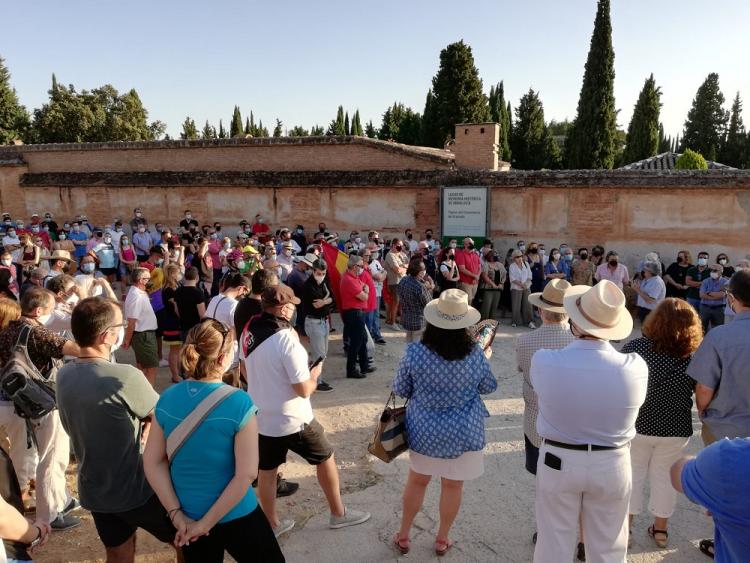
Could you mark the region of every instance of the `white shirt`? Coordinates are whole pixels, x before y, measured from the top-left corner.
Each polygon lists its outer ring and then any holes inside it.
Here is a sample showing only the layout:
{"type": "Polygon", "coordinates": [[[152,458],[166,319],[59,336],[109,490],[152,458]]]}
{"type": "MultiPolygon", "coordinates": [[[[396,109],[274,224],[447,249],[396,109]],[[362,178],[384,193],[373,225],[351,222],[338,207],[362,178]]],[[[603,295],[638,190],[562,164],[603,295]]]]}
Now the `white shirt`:
{"type": "MultiPolygon", "coordinates": [[[[211,299],[206,309],[205,317],[212,318],[219,322],[228,330],[234,330],[234,316],[236,308],[238,304],[238,299],[220,294],[211,299]]],[[[234,358],[230,369],[236,367],[239,362],[239,349],[237,339],[235,339],[233,348],[234,352],[234,358]]]]}
{"type": "Polygon", "coordinates": [[[635,435],[635,423],[639,409],[645,400],[648,380],[648,368],[646,362],[636,353],[624,354],[619,352],[607,341],[578,339],[563,349],[555,350],[538,350],[531,359],[530,379],[538,398],[539,413],[537,419],[537,431],[541,437],[569,444],[590,444],[606,446],[621,446],[627,444],[635,435]]]}
{"type": "Polygon", "coordinates": [[[282,282],[285,282],[289,274],[294,267],[295,262],[293,256],[287,256],[283,254],[277,254],[276,261],[281,269],[281,273],[280,278],[282,282]]]}
{"type": "Polygon", "coordinates": [[[74,277],[75,283],[83,290],[85,297],[92,297],[101,296],[104,292],[102,286],[100,285],[93,286],[95,275],[93,274],[79,274],[74,277]]]}
{"type": "Polygon", "coordinates": [[[126,298],[124,306],[125,319],[136,319],[135,332],[143,332],[157,329],[157,320],[150,302],[148,294],[135,286],[131,286],[126,298]]]}
{"type": "Polygon", "coordinates": [[[115,250],[115,252],[119,254],[120,250],[120,240],[124,233],[122,231],[111,230],[109,233],[111,237],[113,246],[115,250]]]}
{"type": "MultiPolygon", "coordinates": [[[[378,260],[373,259],[369,265],[369,270],[371,274],[376,275],[381,274],[385,272],[385,270],[378,260]]],[[[373,281],[375,288],[377,297],[380,297],[382,293],[383,281],[376,281],[373,276],[373,281]]]]}
{"type": "Polygon", "coordinates": [[[516,290],[520,289],[512,282],[517,282],[525,288],[529,287],[531,283],[532,275],[531,269],[527,263],[523,262],[521,268],[513,261],[509,267],[509,277],[511,284],[510,288],[516,290]]]}
{"type": "Polygon", "coordinates": [[[408,249],[410,253],[414,253],[418,250],[419,246],[419,243],[415,240],[414,239],[410,240],[406,239],[404,242],[408,245],[408,249]]]}
{"type": "Polygon", "coordinates": [[[301,430],[304,424],[311,422],[314,416],[309,398],[301,398],[291,385],[308,381],[310,377],[307,352],[292,328],[279,331],[264,341],[244,360],[246,369],[248,384],[248,391],[258,408],[258,426],[260,434],[273,437],[287,436],[301,430]]]}
{"type": "Polygon", "coordinates": [[[640,290],[656,301],[649,303],[640,295],[637,296],[637,306],[652,310],[662,301],[666,298],[666,287],[664,282],[660,276],[652,276],[651,278],[643,279],[640,283],[640,290]]]}

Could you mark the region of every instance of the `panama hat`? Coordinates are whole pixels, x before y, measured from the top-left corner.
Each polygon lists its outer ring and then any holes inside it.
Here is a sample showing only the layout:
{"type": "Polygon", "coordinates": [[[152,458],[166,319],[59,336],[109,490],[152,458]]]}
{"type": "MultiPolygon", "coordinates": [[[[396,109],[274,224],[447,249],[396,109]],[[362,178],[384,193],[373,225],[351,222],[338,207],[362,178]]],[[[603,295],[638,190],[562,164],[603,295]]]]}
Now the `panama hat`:
{"type": "Polygon", "coordinates": [[[570,287],[563,298],[564,308],[573,323],[586,333],[592,336],[607,340],[622,340],[632,333],[633,319],[626,307],[626,299],[621,289],[609,280],[602,280],[593,287],[578,285],[570,287]]]}
{"type": "Polygon", "coordinates": [[[565,313],[563,302],[564,295],[568,289],[572,287],[570,283],[562,279],[553,279],[545,286],[543,292],[533,293],[529,295],[528,299],[531,304],[541,309],[557,313],[565,313]]]}
{"type": "Polygon", "coordinates": [[[444,329],[457,329],[466,328],[477,323],[480,319],[481,315],[477,310],[469,305],[467,292],[457,289],[447,289],[441,293],[439,297],[429,302],[424,309],[424,316],[427,322],[436,327],[444,329]]]}
{"type": "Polygon", "coordinates": [[[52,254],[48,256],[41,258],[51,261],[55,261],[60,260],[68,262],[71,262],[71,256],[69,252],[64,250],[54,250],[52,254]]]}
{"type": "Polygon", "coordinates": [[[299,257],[298,261],[304,263],[310,267],[313,267],[313,264],[317,261],[318,257],[316,254],[312,253],[305,253],[307,254],[303,257],[299,257]]]}

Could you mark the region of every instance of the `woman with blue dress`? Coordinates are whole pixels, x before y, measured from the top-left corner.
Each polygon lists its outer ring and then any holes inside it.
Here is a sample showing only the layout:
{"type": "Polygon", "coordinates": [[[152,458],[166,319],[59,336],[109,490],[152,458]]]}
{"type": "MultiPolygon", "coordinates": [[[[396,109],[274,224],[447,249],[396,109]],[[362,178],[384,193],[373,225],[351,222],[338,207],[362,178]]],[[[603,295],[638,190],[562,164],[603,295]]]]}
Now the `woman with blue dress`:
{"type": "Polygon", "coordinates": [[[409,533],[416,515],[422,506],[427,486],[433,477],[441,478],[440,521],[435,543],[435,554],[444,555],[454,543],[447,537],[460,508],[463,482],[481,476],[483,472],[483,450],[485,446],[484,420],[489,414],[480,396],[495,391],[497,382],[490,368],[491,347],[485,353],[466,329],[480,320],[480,312],[469,306],[467,293],[457,289],[449,289],[427,304],[424,311],[426,328],[421,341],[409,344],[399,364],[393,384],[393,393],[408,399],[406,422],[410,459],[410,470],[403,496],[403,512],[401,526],[393,541],[401,553],[408,553],[410,546],[409,533]]]}
{"type": "Polygon", "coordinates": [[[559,249],[553,248],[550,255],[550,258],[544,268],[545,279],[543,285],[545,286],[553,279],[561,279],[565,280],[567,277],[563,264],[561,260],[561,255],[559,249]]]}

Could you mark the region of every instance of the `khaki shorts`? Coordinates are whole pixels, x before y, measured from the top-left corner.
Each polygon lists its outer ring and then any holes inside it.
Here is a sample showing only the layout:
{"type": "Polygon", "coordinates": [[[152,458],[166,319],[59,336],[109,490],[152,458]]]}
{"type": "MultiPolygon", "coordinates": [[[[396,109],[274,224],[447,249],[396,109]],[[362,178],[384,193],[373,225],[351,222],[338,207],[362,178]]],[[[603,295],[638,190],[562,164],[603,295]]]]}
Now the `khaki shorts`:
{"type": "Polygon", "coordinates": [[[131,341],[131,346],[135,354],[137,364],[143,368],[159,368],[159,359],[157,351],[156,335],[155,331],[145,331],[143,332],[134,332],[131,341]]]}

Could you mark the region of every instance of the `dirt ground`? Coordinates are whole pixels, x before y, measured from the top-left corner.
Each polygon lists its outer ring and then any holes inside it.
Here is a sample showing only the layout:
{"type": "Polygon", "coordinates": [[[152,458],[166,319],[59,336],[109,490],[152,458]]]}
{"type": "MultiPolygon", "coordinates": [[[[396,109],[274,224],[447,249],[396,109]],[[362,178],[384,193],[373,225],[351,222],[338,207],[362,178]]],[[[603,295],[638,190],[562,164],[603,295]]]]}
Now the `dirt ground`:
{"type": "MultiPolygon", "coordinates": [[[[315,395],[312,400],[317,417],[335,448],[345,502],[355,508],[372,511],[373,519],[364,525],[337,531],[327,529],[328,511],[313,470],[292,453],[283,469],[284,477],[301,483],[300,490],[294,496],[279,500],[279,514],[295,518],[296,528],[280,541],[289,562],[352,562],[395,561],[402,558],[414,561],[436,561],[431,548],[437,526],[438,489],[434,484],[429,488],[423,511],[418,515],[412,535],[412,552],[401,558],[389,543],[399,524],[400,498],[408,468],[408,454],[386,465],[367,454],[366,445],[376,418],[385,403],[395,367],[404,349],[404,335],[384,329],[387,346],[376,346],[376,371],[364,380],[346,380],[340,329],[332,335],[329,356],[324,369],[324,378],[336,388],[333,392],[315,395]]],[[[505,319],[493,346],[493,370],[500,383],[497,391],[485,399],[491,416],[487,421],[487,444],[484,476],[465,485],[463,505],[452,534],[458,545],[442,560],[447,561],[466,561],[529,562],[533,556],[532,534],[534,530],[534,480],[524,469],[521,385],[514,358],[514,337],[530,329],[511,328],[505,319]]],[[[708,561],[696,548],[698,540],[712,535],[711,523],[700,508],[681,497],[670,527],[670,548],[659,550],[645,532],[650,522],[645,513],[636,518],[633,548],[628,558],[628,563],[676,562],[697,563],[708,561]]],[[[72,530],[54,534],[48,544],[35,555],[39,563],[103,561],[104,552],[89,514],[81,510],[82,525],[72,530]]],[[[137,562],[174,561],[174,552],[144,532],[138,532],[137,562]]],[[[169,384],[167,369],[160,369],[158,383],[160,389],[169,384]]],[[[75,466],[68,469],[68,479],[72,492],[76,491],[75,466]]],[[[688,449],[695,452],[699,447],[699,437],[693,437],[688,449]]],[[[122,362],[131,360],[131,352],[117,355],[122,362]]],[[[559,561],[573,561],[572,555],[559,561]]]]}

